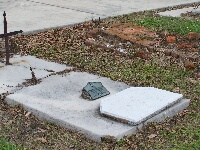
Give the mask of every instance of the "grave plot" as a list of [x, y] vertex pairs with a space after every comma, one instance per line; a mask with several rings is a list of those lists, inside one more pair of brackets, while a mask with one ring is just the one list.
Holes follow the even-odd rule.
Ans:
[[[101, 77], [84, 72], [76, 72], [72, 71], [61, 75], [54, 75], [44, 79], [37, 85], [26, 87], [11, 94], [6, 97], [6, 101], [10, 104], [15, 105], [20, 104], [27, 110], [43, 120], [47, 120], [58, 124], [70, 129], [78, 131], [82, 133], [86, 136], [96, 141], [103, 141], [111, 138], [113, 141], [121, 139], [123, 136], [135, 133], [141, 128], [148, 122], [157, 121], [162, 121], [167, 117], [174, 116], [188, 106], [190, 101], [189, 99], [184, 99], [181, 94], [168, 92], [160, 89], [161, 90], [155, 88], [131, 87], [122, 82], [117, 82], [105, 77]], [[102, 90], [102, 84], [109, 91], [108, 95], [104, 95], [100, 98], [91, 100], [85, 99], [81, 96], [82, 90], [83, 87], [88, 88], [87, 86], [89, 82], [103, 83], [99, 86]]]
[[200, 53], [200, 34], [198, 33], [191, 32], [186, 35], [169, 34], [167, 31], [159, 32], [154, 32], [144, 27], [138, 26], [128, 23], [116, 23], [109, 26], [105, 27], [96, 28], [87, 34], [88, 39], [84, 42], [88, 46], [102, 47], [106, 51], [108, 50], [128, 56], [132, 58], [139, 57], [146, 60], [151, 59], [158, 63], [162, 66], [170, 66], [178, 63], [186, 68], [186, 70], [194, 69], [196, 66], [197, 68], [200, 61], [199, 51]]
[[[85, 42], [85, 44], [90, 46], [94, 45], [98, 47], [104, 48], [106, 50], [110, 50], [114, 52], [128, 55], [132, 58], [136, 56], [140, 57], [144, 59], [149, 59], [150, 57], [149, 49], [146, 49], [146, 47], [152, 48], [156, 46], [160, 40], [155, 32], [150, 31], [146, 28], [138, 26], [134, 26], [131, 24], [123, 24], [118, 23], [110, 25], [108, 28], [101, 28], [99, 29], [97, 28], [92, 31], [91, 31], [87, 34], [88, 38]], [[143, 51], [140, 50], [142, 49]]]

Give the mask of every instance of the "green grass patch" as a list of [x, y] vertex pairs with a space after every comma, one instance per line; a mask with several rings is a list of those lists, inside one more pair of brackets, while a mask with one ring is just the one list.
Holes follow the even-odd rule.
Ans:
[[[185, 138], [185, 140], [186, 141], [182, 142], [177, 143], [177, 144], [176, 148], [172, 148], [168, 150], [200, 150], [200, 132], [199, 128], [198, 130], [192, 130], [189, 128], [184, 128], [180, 130], [182, 132], [182, 136], [187, 135]], [[171, 134], [171, 136], [176, 136], [172, 134]]]
[[12, 142], [7, 142], [6, 140], [1, 138], [0, 141], [0, 150], [24, 150], [21, 146], [17, 146], [11, 143]]
[[186, 34], [190, 32], [195, 32], [200, 33], [200, 23], [199, 21], [189, 20], [184, 19], [176, 17], [169, 17], [165, 16], [159, 17], [145, 16], [147, 17], [142, 17], [133, 19], [133, 22], [140, 26], [142, 26], [158, 31], [165, 31], [165, 30], [172, 33], [176, 33], [185, 35]]

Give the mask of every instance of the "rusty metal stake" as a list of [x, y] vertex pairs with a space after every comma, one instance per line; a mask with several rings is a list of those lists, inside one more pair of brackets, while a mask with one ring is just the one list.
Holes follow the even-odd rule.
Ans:
[[7, 33], [7, 23], [5, 10], [3, 14], [4, 20], [4, 34], [0, 34], [0, 38], [5, 38], [5, 42], [6, 56], [6, 65], [10, 65], [9, 60], [10, 56], [9, 47], [9, 43], [8, 42], [9, 36], [15, 35], [19, 33], [20, 33], [24, 32], [22, 30], [18, 31], [14, 31], [14, 32]]
[[8, 36], [6, 36], [7, 32], [7, 23], [5, 10], [3, 14], [4, 20], [4, 28], [5, 42], [6, 56], [6, 65], [9, 65], [10, 64], [9, 61], [10, 54], [9, 51]]

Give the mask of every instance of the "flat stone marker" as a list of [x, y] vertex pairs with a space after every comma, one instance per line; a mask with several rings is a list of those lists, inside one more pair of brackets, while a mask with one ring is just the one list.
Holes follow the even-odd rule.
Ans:
[[103, 86], [101, 82], [88, 82], [86, 86], [82, 89], [82, 94], [81, 96], [85, 99], [95, 100], [99, 98], [103, 97], [110, 94], [110, 92]]
[[180, 102], [182, 98], [183, 100], [183, 95], [181, 94], [171, 92], [151, 87], [131, 87], [113, 95], [105, 98], [101, 100], [100, 107], [100, 113], [106, 116], [108, 116], [117, 120], [133, 125], [137, 125], [156, 115], [162, 111], [166, 109], [171, 107], [174, 104]]

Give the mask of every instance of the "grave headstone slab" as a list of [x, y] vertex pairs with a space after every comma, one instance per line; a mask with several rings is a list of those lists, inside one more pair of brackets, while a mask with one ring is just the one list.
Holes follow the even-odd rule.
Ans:
[[102, 99], [100, 105], [100, 113], [104, 116], [106, 116], [117, 120], [121, 122], [127, 123], [133, 125], [137, 125], [151, 118], [175, 104], [179, 102], [183, 99], [183, 95], [181, 94], [171, 92], [151, 87], [132, 87], [110, 96]]

